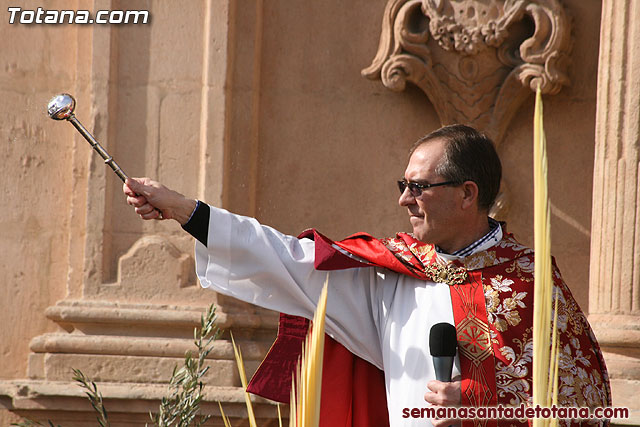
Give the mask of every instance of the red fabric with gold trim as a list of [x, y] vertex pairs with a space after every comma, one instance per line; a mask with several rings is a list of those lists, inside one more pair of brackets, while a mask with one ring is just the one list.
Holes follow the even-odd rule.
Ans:
[[[480, 272], [472, 272], [464, 284], [450, 286], [454, 319], [457, 332], [458, 348], [461, 376], [461, 406], [480, 407], [495, 406], [497, 402], [495, 374], [493, 352], [487, 319], [486, 308], [484, 302], [484, 295]], [[488, 420], [482, 425], [487, 426], [497, 426], [496, 420]], [[465, 421], [463, 425], [473, 425], [473, 422]]]
[[[320, 416], [320, 426], [388, 426], [388, 419], [384, 375], [377, 367], [356, 356], [331, 337], [325, 334]], [[273, 400], [285, 403], [290, 403], [291, 380], [311, 321], [301, 317], [281, 314], [278, 335], [267, 356], [257, 370], [247, 388], [248, 392]]]
[[[531, 403], [533, 343], [533, 250], [521, 245], [506, 231], [502, 240], [489, 250], [449, 263], [438, 257], [432, 245], [425, 244], [406, 234], [399, 234], [394, 238], [377, 240], [366, 234], [359, 234], [335, 243], [313, 230], [316, 241], [316, 268], [328, 270], [368, 265], [379, 266], [424, 280], [450, 281], [453, 311], [458, 336], [462, 378], [462, 404], [468, 406], [517, 406]], [[611, 407], [611, 395], [608, 377], [601, 351], [586, 319], [554, 264], [554, 285], [558, 292], [558, 327], [560, 344], [559, 383], [559, 406], [584, 407]], [[384, 405], [386, 416], [386, 402], [382, 372], [356, 356], [347, 357], [343, 356], [328, 362], [326, 355], [323, 381], [321, 425], [348, 425], [358, 426], [381, 425], [380, 405]], [[363, 411], [360, 418], [343, 416], [334, 424], [322, 418], [329, 408], [353, 413], [353, 401], [346, 405], [333, 401], [350, 395], [364, 400], [363, 405], [368, 410], [377, 409], [376, 418]], [[516, 420], [464, 420], [463, 426], [527, 425]], [[324, 389], [327, 378], [346, 374], [351, 380]], [[560, 421], [564, 425], [598, 424], [598, 420]], [[267, 358], [278, 355], [279, 337]], [[290, 374], [279, 368], [279, 373], [290, 380]], [[359, 387], [370, 392], [354, 394]], [[263, 364], [252, 381], [262, 374]], [[341, 387], [351, 388], [347, 391], [336, 392]], [[351, 368], [358, 362], [361, 370]], [[263, 389], [270, 386], [262, 382]]]
[[[356, 356], [335, 340], [325, 334], [321, 399], [320, 427], [346, 426], [361, 427], [374, 426], [384, 427], [389, 426], [384, 377], [384, 372], [363, 359]], [[281, 314], [277, 338], [248, 385], [247, 390], [254, 394], [284, 403], [290, 403], [291, 379], [294, 372], [310, 322], [302, 317]], [[405, 268], [381, 245], [375, 245], [376, 240], [368, 236], [373, 242], [369, 256], [373, 262], [358, 261], [342, 253], [333, 246], [333, 242], [314, 230], [310, 230], [299, 236], [315, 239], [316, 243], [315, 267], [320, 270], [334, 270], [372, 265], [380, 259], [395, 263], [397, 268]], [[359, 237], [355, 240], [360, 247], [365, 247]]]

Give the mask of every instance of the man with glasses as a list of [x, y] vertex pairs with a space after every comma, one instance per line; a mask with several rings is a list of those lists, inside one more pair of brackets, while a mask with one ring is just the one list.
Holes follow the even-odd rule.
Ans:
[[[252, 381], [253, 391], [276, 400], [287, 400], [290, 378], [308, 322], [301, 318], [311, 319], [328, 269], [330, 282], [326, 329], [329, 336], [324, 357], [322, 425], [423, 425], [459, 425], [461, 420], [425, 420], [423, 408], [430, 405], [477, 407], [530, 404], [532, 359], [533, 254], [487, 215], [499, 190], [502, 166], [490, 139], [475, 130], [462, 124], [443, 127], [420, 139], [412, 149], [404, 177], [397, 183], [401, 194], [399, 204], [407, 208], [413, 234], [400, 233], [393, 238], [377, 239], [362, 233], [336, 243], [314, 231], [298, 238], [281, 233], [250, 218], [239, 216], [185, 197], [149, 179], [128, 180], [124, 187], [128, 202], [143, 219], [175, 219], [196, 238], [196, 269], [202, 286], [282, 313], [278, 339]], [[560, 406], [610, 406], [608, 379], [602, 356], [588, 324], [556, 269], [553, 276], [559, 291], [558, 310], [560, 337]], [[441, 321], [456, 325], [458, 348], [451, 384], [436, 381], [429, 349], [429, 329]], [[515, 420], [507, 420], [509, 425], [527, 425]], [[495, 425], [500, 421], [490, 420], [487, 425]]]

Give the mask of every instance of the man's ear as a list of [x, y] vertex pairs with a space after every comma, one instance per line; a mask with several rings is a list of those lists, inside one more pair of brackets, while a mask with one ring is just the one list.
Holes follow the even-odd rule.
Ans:
[[461, 206], [464, 210], [477, 205], [479, 189], [476, 183], [472, 181], [465, 181], [461, 186], [463, 194], [462, 204]]

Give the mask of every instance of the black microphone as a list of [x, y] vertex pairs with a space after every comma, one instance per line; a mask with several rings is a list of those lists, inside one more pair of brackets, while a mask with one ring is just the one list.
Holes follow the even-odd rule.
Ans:
[[429, 339], [430, 352], [433, 360], [434, 368], [437, 380], [444, 382], [451, 382], [452, 370], [457, 347], [457, 335], [455, 327], [448, 323], [438, 323], [431, 327]]

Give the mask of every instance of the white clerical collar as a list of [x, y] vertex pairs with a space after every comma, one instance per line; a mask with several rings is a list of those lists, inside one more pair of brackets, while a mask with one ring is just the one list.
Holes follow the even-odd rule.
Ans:
[[482, 237], [469, 245], [451, 254], [444, 253], [438, 246], [434, 246], [439, 256], [449, 261], [466, 257], [478, 252], [486, 250], [495, 245], [502, 239], [503, 235], [502, 228], [499, 223], [499, 222], [488, 216], [490, 231]]

